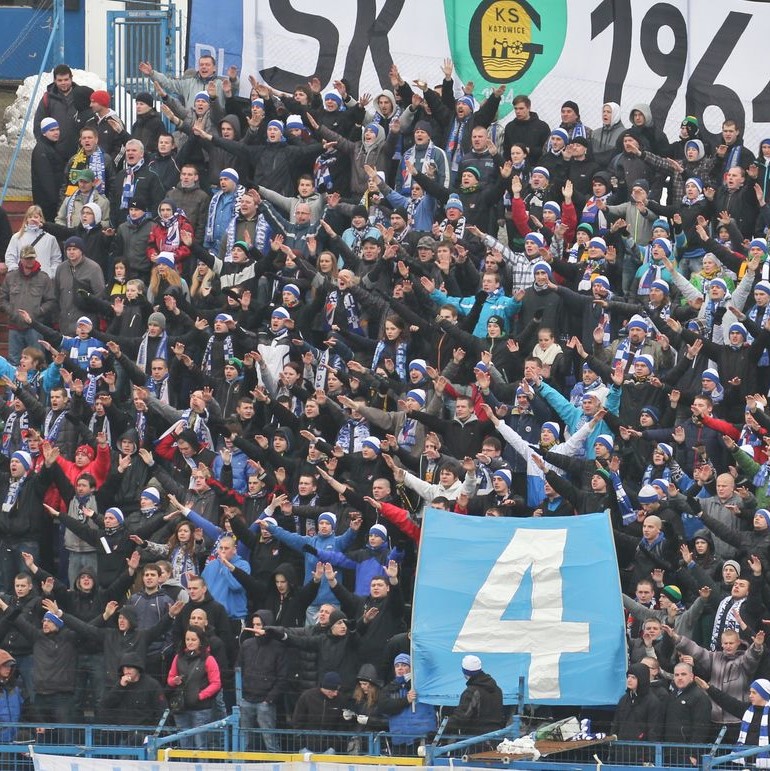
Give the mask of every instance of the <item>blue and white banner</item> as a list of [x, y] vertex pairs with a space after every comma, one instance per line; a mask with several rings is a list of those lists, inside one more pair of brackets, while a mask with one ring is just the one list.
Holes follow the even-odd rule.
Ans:
[[626, 654], [623, 610], [617, 561], [609, 516], [603, 513], [564, 518], [475, 518], [429, 508], [423, 523], [414, 597], [412, 633], [414, 683], [421, 702], [455, 706], [465, 686], [460, 664], [466, 653], [480, 656], [484, 670], [495, 678], [508, 704], [516, 702], [520, 676], [525, 677], [524, 699], [529, 703], [580, 705], [615, 704], [625, 689]]

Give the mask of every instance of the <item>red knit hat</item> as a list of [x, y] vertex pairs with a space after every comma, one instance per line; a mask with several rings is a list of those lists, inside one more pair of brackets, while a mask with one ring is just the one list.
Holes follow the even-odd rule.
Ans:
[[109, 94], [107, 91], [99, 90], [93, 92], [90, 97], [91, 101], [96, 103], [104, 107], [109, 108], [111, 104], [111, 99]]

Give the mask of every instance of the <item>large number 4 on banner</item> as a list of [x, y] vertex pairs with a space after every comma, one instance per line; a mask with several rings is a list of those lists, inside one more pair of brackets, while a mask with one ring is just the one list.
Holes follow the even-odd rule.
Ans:
[[[538, 531], [520, 529], [515, 532], [477, 593], [453, 647], [454, 652], [530, 654], [528, 688], [530, 697], [537, 699], [560, 698], [559, 667], [562, 653], [586, 653], [589, 649], [589, 623], [563, 621], [562, 568], [567, 537], [567, 529], [558, 529]], [[531, 598], [526, 598], [526, 605], [531, 604], [531, 618], [523, 620], [504, 620], [503, 616], [513, 601], [528, 570], [531, 570]]]

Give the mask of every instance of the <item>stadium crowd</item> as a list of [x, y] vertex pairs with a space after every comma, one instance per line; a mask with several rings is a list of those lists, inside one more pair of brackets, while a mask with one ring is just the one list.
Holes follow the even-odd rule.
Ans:
[[[612, 102], [585, 122], [573, 100], [548, 125], [524, 95], [514, 98], [514, 119], [497, 124], [502, 85], [481, 101], [454, 80], [451, 60], [435, 88], [390, 70], [391, 87], [375, 95], [350, 93], [343, 79], [325, 91], [316, 77], [283, 94], [251, 78], [251, 99], [240, 98], [237, 70], [218, 78], [214, 59], [206, 56], [178, 80], [141, 63], [157, 93], [138, 92], [130, 132], [104, 92], [79, 87], [61, 64], [36, 111], [31, 175], [34, 203], [7, 242], [0, 308], [9, 318], [9, 355], [0, 364], [5, 397], [0, 459], [0, 678], [2, 718], [155, 725], [168, 704], [179, 727], [190, 728], [223, 716], [235, 702], [233, 668], [242, 669], [241, 722], [263, 728], [266, 749], [281, 749], [276, 726], [307, 730], [306, 748], [328, 748], [328, 731], [391, 731], [394, 751], [410, 752], [437, 727], [436, 710], [411, 689], [408, 623], [421, 518], [428, 505], [470, 516], [546, 517], [610, 512], [627, 614], [629, 686], [610, 727], [621, 739], [709, 742], [724, 725], [732, 742], [768, 744], [769, 665], [764, 646], [770, 559], [770, 262], [768, 256], [770, 138], [752, 152], [729, 116], [716, 147], [702, 137], [697, 120], [685, 116], [678, 136], [667, 138], [644, 103], [625, 114]], [[505, 724], [501, 692], [476, 655], [462, 661], [468, 685], [446, 731], [480, 733]]]

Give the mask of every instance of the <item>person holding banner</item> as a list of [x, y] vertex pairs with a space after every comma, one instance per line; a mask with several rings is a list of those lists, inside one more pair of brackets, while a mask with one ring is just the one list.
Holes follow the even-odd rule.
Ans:
[[445, 727], [445, 734], [479, 735], [503, 728], [506, 722], [501, 689], [491, 675], [483, 671], [481, 658], [474, 655], [465, 655], [462, 660], [462, 672], [467, 681], [466, 688], [461, 695], [459, 703], [450, 717]]
[[391, 735], [393, 755], [414, 755], [419, 742], [428, 738], [437, 727], [435, 707], [418, 701], [418, 692], [412, 687], [411, 656], [406, 653], [400, 653], [395, 657], [393, 665], [396, 677], [381, 690], [377, 707], [381, 713], [387, 716]]

